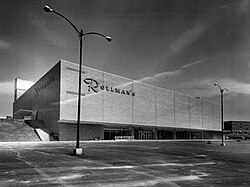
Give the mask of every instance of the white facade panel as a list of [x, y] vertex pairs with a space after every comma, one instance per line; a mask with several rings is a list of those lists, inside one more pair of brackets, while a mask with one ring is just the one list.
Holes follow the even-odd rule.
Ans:
[[185, 128], [189, 128], [190, 126], [189, 121], [190, 123], [189, 113], [189, 109], [190, 109], [189, 105], [189, 101], [187, 96], [175, 93], [174, 97], [174, 101], [175, 111], [174, 109], [175, 115], [175, 127]]
[[203, 118], [203, 128], [209, 130], [213, 130], [213, 106], [212, 104], [207, 102], [203, 102], [202, 104]]
[[202, 127], [202, 104], [201, 100], [194, 98], [190, 98], [190, 128], [199, 129], [203, 128]]
[[161, 88], [156, 88], [156, 111], [157, 117], [156, 124], [157, 126], [170, 127], [174, 127], [174, 93], [165, 89]]
[[104, 89], [107, 91], [103, 91], [104, 96], [103, 99], [104, 117], [104, 121], [115, 123], [133, 124], [132, 123], [132, 109], [133, 103], [132, 105], [133, 93], [133, 88], [131, 80], [112, 75], [110, 74], [104, 73]]
[[135, 95], [133, 99], [133, 123], [138, 124], [142, 124], [155, 125], [156, 123], [156, 117], [155, 92], [155, 87], [144, 84], [140, 82], [135, 81], [133, 84], [133, 90], [134, 88]]
[[221, 106], [219, 105], [214, 104], [213, 107], [213, 129], [219, 131], [217, 130], [221, 131]]

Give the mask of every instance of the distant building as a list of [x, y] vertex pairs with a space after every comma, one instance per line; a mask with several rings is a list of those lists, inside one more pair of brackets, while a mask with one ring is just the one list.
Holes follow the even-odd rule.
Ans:
[[18, 99], [16, 98], [18, 98], [30, 88], [34, 83], [35, 82], [19, 79], [21, 78], [15, 78], [14, 83], [14, 101]]
[[246, 137], [250, 137], [250, 121], [228, 121], [224, 122], [224, 129], [226, 133], [232, 137], [234, 136], [237, 137], [241, 137], [239, 136]]
[[11, 121], [13, 119], [12, 116], [7, 116], [5, 117], [0, 117], [0, 120], [3, 121]]
[[[82, 92], [81, 115], [80, 136], [81, 140], [100, 139], [112, 139], [124, 137], [132, 137], [136, 139], [204, 139], [219, 138], [221, 133], [220, 120], [220, 106], [182, 94], [119, 76], [83, 66], [82, 79]], [[76, 134], [77, 105], [78, 91], [78, 79], [79, 65], [74, 63], [61, 60], [39, 80], [30, 88], [14, 101], [13, 106], [13, 114], [14, 118], [24, 119], [30, 126], [41, 129], [50, 135], [51, 140], [75, 140]]]

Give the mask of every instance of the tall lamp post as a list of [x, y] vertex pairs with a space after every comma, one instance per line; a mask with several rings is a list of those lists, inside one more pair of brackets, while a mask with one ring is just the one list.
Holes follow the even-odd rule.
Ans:
[[82, 64], [82, 52], [83, 38], [87, 37], [89, 35], [96, 35], [100, 36], [104, 38], [108, 41], [111, 42], [112, 38], [109, 36], [107, 36], [97, 32], [88, 32], [84, 33], [82, 29], [77, 29], [75, 25], [67, 18], [61, 14], [57, 12], [48, 6], [47, 5], [43, 7], [44, 11], [54, 13], [59, 16], [66, 20], [73, 28], [77, 34], [78, 37], [80, 42], [80, 50], [79, 69], [79, 77], [78, 94], [78, 98], [77, 123], [77, 128], [76, 143], [76, 147], [73, 152], [76, 155], [82, 155], [83, 152], [79, 145], [80, 133], [80, 120], [81, 102], [81, 82]]
[[222, 130], [221, 135], [221, 144], [219, 145], [224, 146], [225, 146], [223, 135], [223, 128], [224, 124], [223, 117], [223, 95], [224, 91], [230, 91], [226, 88], [221, 88], [221, 87], [218, 83], [214, 83], [214, 86], [217, 86], [219, 88], [221, 96], [221, 132]]

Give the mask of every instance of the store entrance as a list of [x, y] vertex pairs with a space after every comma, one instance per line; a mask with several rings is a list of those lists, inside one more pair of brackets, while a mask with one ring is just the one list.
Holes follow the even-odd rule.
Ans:
[[115, 140], [115, 137], [118, 136], [131, 136], [132, 132], [131, 134], [131, 129], [128, 127], [119, 127], [105, 126], [104, 129], [104, 139], [107, 140]]
[[144, 140], [148, 140], [153, 139], [152, 136], [153, 138], [152, 131], [139, 131], [139, 139]]

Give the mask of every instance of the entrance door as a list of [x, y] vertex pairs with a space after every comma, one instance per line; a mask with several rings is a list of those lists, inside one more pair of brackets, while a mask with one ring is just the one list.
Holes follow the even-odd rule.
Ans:
[[143, 140], [147, 140], [152, 139], [152, 132], [150, 131], [139, 131], [139, 139]]

